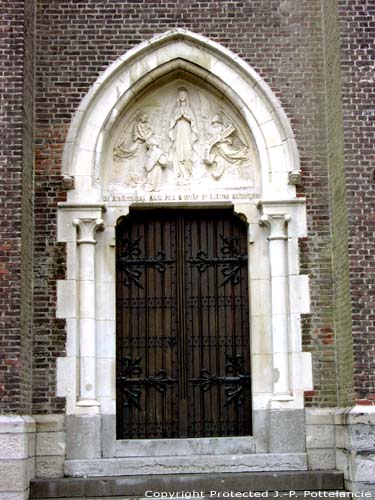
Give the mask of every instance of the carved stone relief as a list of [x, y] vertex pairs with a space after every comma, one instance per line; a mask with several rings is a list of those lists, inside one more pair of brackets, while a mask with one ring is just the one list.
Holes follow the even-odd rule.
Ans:
[[104, 188], [106, 192], [123, 193], [136, 190], [138, 192], [171, 192], [188, 187], [196, 192], [211, 190], [225, 190], [229, 189], [255, 191], [258, 185], [257, 176], [257, 158], [250, 133], [239, 116], [226, 100], [219, 98], [215, 93], [179, 79], [150, 92], [139, 100], [120, 119], [105, 153]]

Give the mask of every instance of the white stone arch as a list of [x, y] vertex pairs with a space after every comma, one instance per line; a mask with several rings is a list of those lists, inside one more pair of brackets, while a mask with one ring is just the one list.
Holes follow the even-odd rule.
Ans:
[[254, 137], [262, 171], [262, 198], [285, 199], [295, 196], [295, 187], [289, 184], [288, 173], [299, 170], [299, 156], [291, 126], [287, 117], [280, 103], [265, 81], [242, 59], [220, 45], [200, 35], [180, 29], [176, 29], [143, 43], [129, 51], [112, 64], [97, 80], [81, 103], [73, 119], [68, 134], [64, 150], [62, 170], [63, 175], [70, 175], [75, 177], [75, 189], [69, 192], [68, 201], [83, 200], [94, 202], [100, 200], [100, 182], [95, 182], [101, 150], [106, 134], [110, 129], [124, 106], [145, 87], [167, 73], [179, 69], [189, 72], [208, 82], [226, 96], [240, 111]]
[[[65, 318], [67, 323], [67, 356], [58, 360], [58, 395], [67, 397], [67, 431], [70, 435], [67, 459], [106, 457], [114, 457], [116, 453], [114, 422], [115, 408], [115, 229], [118, 218], [127, 214], [132, 202], [113, 202], [103, 199], [102, 192], [103, 149], [120, 114], [143, 89], [168, 74], [181, 71], [205, 82], [224, 95], [241, 116], [254, 138], [261, 174], [261, 189], [256, 198], [229, 201], [236, 212], [244, 214], [249, 225], [249, 274], [251, 317], [251, 337], [255, 452], [280, 452], [285, 444], [289, 450], [298, 452], [297, 462], [291, 462], [295, 468], [305, 467], [303, 432], [290, 435], [287, 429], [280, 429], [286, 422], [285, 417], [276, 417], [277, 410], [294, 412], [299, 423], [303, 422], [303, 391], [311, 388], [311, 354], [302, 352], [300, 315], [309, 312], [308, 277], [299, 275], [298, 238], [306, 236], [305, 200], [296, 196], [293, 179], [299, 176], [299, 156], [290, 123], [280, 103], [264, 80], [240, 57], [205, 37], [178, 28], [142, 43], [119, 58], [99, 77], [81, 103], [71, 123], [64, 150], [62, 169], [63, 175], [74, 178], [74, 187], [68, 191], [68, 201], [58, 205], [58, 240], [67, 244], [67, 279], [58, 283], [58, 317]], [[77, 435], [83, 427], [93, 430], [88, 452], [74, 446], [81, 441]], [[77, 466], [84, 475], [90, 470], [73, 459], [66, 469], [67, 475], [77, 474]], [[128, 473], [137, 473], [136, 465], [126, 462]], [[164, 470], [155, 466], [149, 460], [151, 474]], [[108, 474], [104, 466], [97, 462], [94, 467]], [[234, 465], [224, 465], [220, 470], [236, 470]], [[280, 469], [286, 466], [277, 456]], [[145, 455], [141, 448], [134, 454]]]

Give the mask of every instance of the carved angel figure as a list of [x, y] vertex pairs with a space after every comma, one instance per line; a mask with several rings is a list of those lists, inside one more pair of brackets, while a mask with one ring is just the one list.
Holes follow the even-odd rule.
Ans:
[[183, 87], [178, 90], [177, 102], [173, 109], [169, 129], [169, 137], [171, 141], [171, 158], [175, 174], [178, 181], [185, 183], [191, 178], [194, 160], [194, 156], [196, 155], [195, 144], [198, 140], [198, 134], [195, 115], [194, 111], [189, 103], [187, 90]]
[[208, 166], [213, 166], [212, 177], [217, 180], [219, 180], [228, 166], [237, 166], [242, 167], [249, 164], [250, 160], [248, 147], [241, 141], [236, 133], [236, 129], [232, 123], [225, 120], [221, 113], [216, 113], [211, 120], [211, 134], [204, 148], [204, 161]]
[[118, 146], [114, 148], [114, 158], [122, 160], [124, 159], [128, 160], [127, 165], [127, 172], [128, 180], [134, 185], [142, 186], [148, 191], [156, 191], [160, 189], [162, 177], [162, 170], [167, 164], [166, 154], [158, 147], [157, 140], [155, 139], [153, 127], [149, 123], [148, 114], [142, 110], [138, 115], [132, 129], [131, 141], [124, 139]]
[[136, 122], [134, 124], [132, 134], [132, 143], [128, 144], [124, 141], [117, 146], [114, 151], [114, 157], [116, 158], [123, 159], [130, 158], [135, 156], [140, 145], [145, 143], [153, 134], [153, 130], [151, 126], [148, 122], [148, 114], [145, 112], [143, 112], [138, 115]]

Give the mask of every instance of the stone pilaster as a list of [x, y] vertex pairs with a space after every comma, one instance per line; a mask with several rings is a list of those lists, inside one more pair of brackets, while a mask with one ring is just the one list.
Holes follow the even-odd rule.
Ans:
[[78, 233], [77, 245], [79, 246], [79, 336], [80, 358], [80, 378], [78, 406], [91, 407], [100, 406], [96, 399], [96, 358], [95, 331], [95, 249], [96, 242], [95, 237], [96, 230], [102, 228], [103, 222], [101, 219], [93, 218], [78, 218], [73, 220], [73, 225], [77, 227]]
[[271, 277], [271, 300], [272, 322], [273, 362], [273, 401], [287, 401], [292, 400], [290, 383], [288, 325], [289, 321], [289, 301], [288, 280], [287, 257], [287, 226], [290, 219], [289, 214], [267, 214], [261, 217], [261, 224], [265, 225], [270, 229], [269, 242], [269, 250]]

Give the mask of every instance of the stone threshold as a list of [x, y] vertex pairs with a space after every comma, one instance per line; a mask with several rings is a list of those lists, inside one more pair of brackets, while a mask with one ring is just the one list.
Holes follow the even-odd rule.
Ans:
[[243, 436], [239, 437], [194, 438], [172, 439], [151, 439], [129, 440], [116, 440], [116, 457], [135, 457], [174, 456], [197, 455], [215, 455], [244, 454], [251, 454], [255, 453], [255, 441], [254, 437], [248, 436]]
[[90, 478], [71, 478], [37, 479], [31, 481], [30, 499], [49, 499], [66, 497], [70, 498], [89, 497], [97, 498], [106, 497], [145, 497], [145, 491], [160, 492], [187, 492], [234, 491], [238, 492], [245, 491], [301, 491], [344, 490], [343, 473], [336, 471], [283, 471], [281, 472], [261, 472], [193, 474], [177, 474], [129, 476]]
[[194, 474], [236, 472], [254, 472], [307, 470], [307, 457], [305, 453], [268, 453], [266, 454], [241, 454], [173, 456], [139, 457], [96, 459], [82, 459], [66, 460], [65, 465], [65, 475], [72, 477], [89, 477], [112, 476], [134, 475], [179, 474], [189, 473]]

